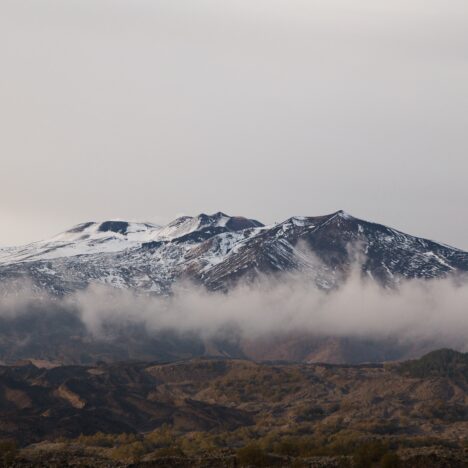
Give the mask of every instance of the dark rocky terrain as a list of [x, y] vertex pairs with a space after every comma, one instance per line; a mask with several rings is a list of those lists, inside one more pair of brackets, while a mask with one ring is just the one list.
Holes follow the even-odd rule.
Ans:
[[[17, 466], [53, 466], [52, 461], [72, 460], [81, 466], [126, 466], [138, 461], [137, 466], [229, 466], [251, 464], [255, 466], [456, 466], [467, 466], [468, 418], [468, 355], [442, 349], [412, 362], [353, 366], [317, 364], [258, 363], [242, 360], [199, 359], [167, 363], [127, 363], [41, 368], [46, 363], [26, 363], [0, 368], [0, 439], [17, 441], [21, 449], [13, 451]], [[378, 465], [384, 456], [395, 464]], [[376, 464], [364, 464], [364, 460], [377, 458]]]

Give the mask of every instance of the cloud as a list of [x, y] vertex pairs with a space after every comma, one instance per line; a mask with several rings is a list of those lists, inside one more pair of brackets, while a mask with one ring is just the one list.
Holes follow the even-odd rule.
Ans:
[[341, 286], [331, 291], [325, 291], [311, 285], [310, 280], [300, 276], [262, 277], [251, 283], [241, 283], [227, 292], [212, 292], [191, 283], [177, 283], [170, 297], [149, 296], [97, 284], [61, 299], [46, 297], [30, 291], [30, 284], [24, 282], [20, 290], [10, 287], [0, 300], [0, 317], [7, 320], [24, 314], [65, 313], [77, 315], [95, 339], [106, 338], [118, 328], [120, 335], [136, 326], [143, 327], [149, 335], [168, 330], [205, 339], [217, 338], [230, 330], [242, 338], [252, 340], [290, 334], [384, 340], [391, 339], [404, 344], [430, 342], [438, 346], [448, 346], [463, 350], [468, 348], [468, 285], [451, 279], [437, 280], [403, 280], [396, 289], [384, 289], [374, 281], [365, 277], [355, 268]]
[[363, 277], [355, 271], [341, 287], [330, 292], [318, 289], [303, 279], [291, 276], [273, 279], [261, 278], [253, 284], [241, 284], [226, 293], [208, 291], [200, 287], [185, 283], [177, 285], [171, 297], [152, 297], [142, 296], [126, 290], [118, 290], [96, 285], [65, 300], [69, 306], [73, 304], [80, 312], [82, 320], [93, 334], [98, 335], [110, 324], [143, 324], [151, 332], [168, 329], [183, 332], [195, 332], [205, 338], [213, 337], [227, 328], [235, 329], [244, 337], [251, 339], [273, 335], [291, 333], [309, 333], [316, 336], [334, 336], [379, 339], [396, 338], [402, 342], [416, 340], [424, 341], [431, 340], [443, 344], [465, 349], [468, 342], [468, 286], [456, 284], [453, 280], [403, 281], [397, 289], [386, 289]]

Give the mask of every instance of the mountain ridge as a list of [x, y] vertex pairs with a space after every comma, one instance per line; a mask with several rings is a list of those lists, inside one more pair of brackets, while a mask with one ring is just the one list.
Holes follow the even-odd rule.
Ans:
[[154, 224], [112, 220], [82, 223], [50, 239], [0, 250], [0, 280], [28, 279], [38, 289], [61, 295], [98, 283], [157, 294], [169, 294], [173, 284], [184, 277], [199, 283], [212, 290], [226, 290], [241, 280], [249, 281], [260, 275], [299, 273], [321, 288], [332, 289], [346, 278], [352, 265], [358, 262], [363, 274], [385, 286], [395, 285], [405, 279], [428, 279], [468, 273], [468, 253], [431, 240], [413, 236], [384, 225], [363, 220], [340, 210], [330, 214], [319, 216], [293, 216], [280, 223], [265, 225], [256, 220], [237, 216], [229, 216], [222, 212], [180, 217], [164, 226]]

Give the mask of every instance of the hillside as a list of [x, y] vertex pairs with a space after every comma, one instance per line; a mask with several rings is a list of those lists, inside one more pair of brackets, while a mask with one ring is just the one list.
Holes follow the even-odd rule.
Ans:
[[[221, 457], [228, 466], [240, 448], [255, 441], [263, 454], [273, 457], [271, 463], [289, 466], [294, 458], [321, 457], [323, 464], [316, 466], [345, 466], [346, 457], [357, 457], [361, 446], [372, 442], [409, 459], [407, 466], [417, 466], [426, 457], [427, 466], [450, 466], [434, 463], [447, 457], [452, 466], [464, 466], [467, 461], [459, 447], [468, 434], [467, 377], [454, 379], [449, 375], [416, 377], [407, 375], [407, 364], [352, 366], [338, 366], [319, 364], [258, 363], [242, 360], [196, 359], [170, 363], [123, 363], [108, 365], [42, 368], [30, 363], [0, 368], [0, 420], [0, 439], [17, 439], [23, 457], [69, 456], [79, 458], [86, 454], [97, 460], [135, 458], [141, 460], [168, 456], [189, 457]], [[447, 352], [442, 351], [413, 362], [412, 366], [435, 362]], [[57, 443], [29, 445], [46, 439]], [[190, 464], [186, 459], [185, 466], [212, 466]], [[81, 456], [76, 450], [82, 446]]]

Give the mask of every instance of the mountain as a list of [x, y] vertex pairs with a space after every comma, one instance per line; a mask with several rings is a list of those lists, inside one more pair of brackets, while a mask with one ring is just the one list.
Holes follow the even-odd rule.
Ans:
[[[406, 341], [397, 336], [348, 336], [330, 331], [330, 335], [314, 334], [310, 328], [289, 330], [276, 327], [271, 333], [250, 335], [232, 325], [202, 333], [209, 323], [202, 319], [192, 328], [178, 325], [184, 315], [171, 315], [169, 323], [152, 319], [164, 316], [164, 309], [171, 301], [173, 288], [178, 281], [189, 280], [202, 290], [227, 292], [239, 282], [250, 282], [265, 277], [281, 281], [285, 277], [298, 278], [326, 292], [336, 290], [353, 271], [384, 287], [396, 289], [404, 279], [464, 278], [468, 271], [468, 253], [428, 240], [408, 235], [388, 227], [356, 218], [341, 211], [329, 215], [314, 217], [292, 217], [281, 223], [266, 226], [256, 220], [219, 213], [179, 218], [165, 226], [113, 220], [80, 224], [48, 240], [0, 250], [0, 293], [6, 296], [0, 302], [0, 362], [13, 363], [20, 359], [39, 359], [69, 364], [88, 364], [102, 360], [108, 362], [130, 359], [171, 361], [193, 357], [216, 356], [258, 360], [283, 360], [299, 362], [359, 363], [388, 361], [415, 357], [441, 346], [463, 346], [459, 343], [435, 337]], [[132, 290], [143, 296], [121, 304], [111, 297], [113, 288]], [[112, 285], [106, 293], [76, 298], [74, 294], [94, 284]], [[145, 310], [147, 294], [170, 299], [152, 303]], [[222, 318], [222, 306], [216, 300], [210, 304]], [[109, 311], [109, 316], [102, 315], [102, 300]], [[190, 297], [185, 308], [191, 314], [193, 305]], [[31, 285], [36, 294], [30, 295]], [[187, 315], [187, 321], [196, 320]]]
[[260, 275], [274, 275], [286, 273], [301, 274], [320, 288], [329, 289], [336, 287], [347, 276], [353, 264], [359, 264], [363, 274], [386, 286], [397, 285], [403, 278], [441, 278], [450, 275], [466, 274], [468, 270], [468, 253], [452, 247], [406, 234], [386, 226], [358, 219], [342, 211], [328, 215], [315, 217], [294, 216], [281, 223], [266, 226], [256, 220], [230, 216], [220, 212], [210, 215], [202, 214], [195, 217], [183, 216], [165, 226], [123, 221], [87, 222], [74, 227], [48, 240], [36, 242], [25, 246], [0, 249], [0, 279], [5, 288], [18, 280], [28, 279], [36, 289], [60, 296], [99, 283], [156, 294], [168, 294], [176, 280], [188, 279], [204, 285], [210, 290], [226, 290], [241, 279], [252, 280]]

